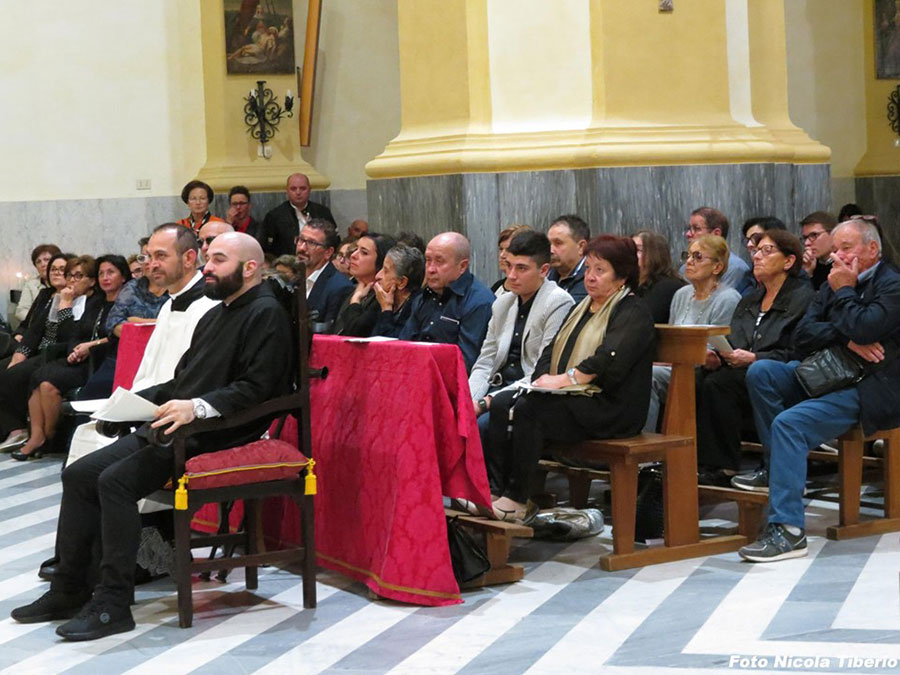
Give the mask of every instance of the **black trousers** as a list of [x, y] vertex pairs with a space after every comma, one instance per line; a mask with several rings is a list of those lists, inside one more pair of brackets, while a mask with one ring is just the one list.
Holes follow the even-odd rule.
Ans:
[[134, 574], [142, 524], [136, 501], [163, 487], [172, 474], [174, 450], [151, 445], [142, 437], [131, 434], [67, 466], [62, 474], [63, 492], [58, 526], [57, 539], [60, 560], [52, 582], [52, 589], [70, 593], [88, 591], [92, 583], [90, 571], [93, 551], [99, 548], [100, 555], [99, 581], [94, 589], [95, 595], [125, 608], [130, 604], [134, 587]]
[[489, 453], [486, 458], [489, 479], [492, 493], [522, 503], [530, 497], [538, 462], [541, 458], [546, 441], [573, 442], [600, 436], [590, 425], [590, 421], [595, 415], [598, 403], [593, 397], [531, 393], [520, 396], [514, 403], [512, 429], [509, 433], [509, 409], [512, 396], [505, 391], [491, 400], [490, 434], [491, 438]]
[[698, 399], [698, 439], [698, 465], [712, 469], [741, 470], [741, 432], [745, 422], [752, 419], [752, 409], [746, 385], [746, 368], [723, 367], [713, 371], [699, 370], [697, 383]]
[[0, 434], [4, 438], [13, 430], [27, 427], [28, 401], [30, 394], [29, 382], [33, 373], [43, 365], [43, 361], [39, 355], [28, 359], [10, 368], [0, 370]]

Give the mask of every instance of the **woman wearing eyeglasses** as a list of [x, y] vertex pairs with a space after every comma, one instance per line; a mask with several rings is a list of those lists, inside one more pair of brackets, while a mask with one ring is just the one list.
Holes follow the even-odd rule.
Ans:
[[[56, 294], [44, 313], [35, 319], [12, 357], [6, 370], [0, 372], [0, 433], [8, 434], [4, 443], [0, 444], [0, 450], [11, 450], [24, 444], [28, 436], [25, 427], [27, 412], [28, 384], [33, 373], [45, 363], [66, 354], [69, 341], [86, 330], [89, 334], [103, 305], [103, 295], [94, 293], [97, 275], [97, 264], [92, 256], [77, 256], [67, 261], [64, 270], [66, 285]], [[59, 277], [60, 259], [56, 257], [49, 262], [51, 285]]]
[[[737, 291], [721, 283], [721, 279], [728, 269], [729, 249], [724, 239], [717, 235], [704, 235], [691, 240], [684, 275], [689, 284], [676, 291], [672, 299], [669, 323], [673, 325], [729, 325], [734, 310], [741, 298]], [[654, 365], [650, 406], [645, 430], [657, 431], [661, 403], [666, 398], [671, 372], [670, 366]], [[707, 356], [707, 366], [714, 363], [715, 353], [709, 349]]]
[[[804, 247], [796, 236], [783, 230], [768, 230], [758, 242], [753, 258], [753, 273], [758, 283], [758, 287], [742, 299], [735, 310], [728, 339], [734, 351], [719, 354], [702, 374], [702, 384], [698, 384], [700, 398], [697, 410], [699, 483], [729, 487], [731, 478], [740, 468], [741, 425], [735, 421], [748, 419], [751, 406], [745, 382], [747, 370], [754, 361], [764, 359], [787, 361], [792, 357], [791, 343], [794, 329], [813, 298], [814, 292], [809, 281], [800, 277]], [[763, 468], [748, 475], [747, 479], [759, 483], [758, 487], [767, 487], [767, 471]]]
[[27, 388], [30, 429], [30, 437], [21, 450], [14, 450], [10, 457], [20, 461], [41, 458], [43, 445], [54, 436], [64, 394], [84, 386], [91, 374], [91, 367], [101, 369], [110, 355], [114, 361], [117, 345], [115, 339], [111, 340], [107, 330], [107, 319], [116, 304], [122, 288], [131, 276], [125, 258], [119, 255], [107, 254], [96, 259], [98, 291], [90, 297], [100, 303], [100, 308], [91, 324], [84, 316], [76, 325], [67, 343], [66, 354], [39, 367], [30, 377]]
[[146, 273], [136, 279], [126, 277], [126, 281], [118, 292], [113, 305], [105, 319], [104, 332], [111, 343], [106, 356], [84, 385], [79, 393], [79, 399], [106, 398], [111, 394], [117, 360], [118, 340], [126, 323], [154, 323], [159, 312], [169, 297], [165, 286], [158, 285], [157, 280], [149, 272], [150, 257], [144, 244], [137, 259]]
[[189, 216], [177, 222], [179, 224], [188, 227], [196, 233], [207, 223], [211, 221], [225, 222], [220, 218], [213, 216], [209, 210], [214, 194], [212, 188], [207, 184], [198, 180], [193, 180], [186, 184], [181, 193], [182, 201], [189, 207]]

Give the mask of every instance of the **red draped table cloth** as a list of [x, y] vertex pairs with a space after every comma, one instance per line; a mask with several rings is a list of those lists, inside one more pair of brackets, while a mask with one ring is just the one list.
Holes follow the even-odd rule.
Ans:
[[[310, 365], [314, 368], [328, 367], [328, 378], [311, 384], [311, 432], [318, 484], [316, 507], [316, 551], [319, 564], [365, 583], [376, 594], [399, 601], [424, 605], [444, 605], [462, 602], [450, 562], [442, 495], [490, 504], [486, 472], [464, 364], [457, 346], [390, 341], [353, 342], [338, 336], [314, 336]], [[287, 499], [269, 500], [264, 509], [264, 530], [268, 541], [280, 546], [300, 543], [299, 509]], [[297, 441], [295, 421], [290, 418], [281, 435], [286, 440]], [[211, 525], [216, 513], [208, 508], [197, 513], [199, 524]]]

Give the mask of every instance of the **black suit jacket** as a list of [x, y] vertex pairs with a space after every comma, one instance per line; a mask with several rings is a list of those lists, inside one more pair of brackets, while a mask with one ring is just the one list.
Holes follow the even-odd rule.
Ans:
[[[312, 288], [307, 300], [309, 311], [318, 313], [315, 323], [322, 323], [333, 324], [344, 301], [353, 291], [353, 284], [347, 277], [342, 274], [329, 261], [323, 269]], [[301, 279], [297, 284], [305, 286], [305, 279]]]
[[[299, 235], [299, 223], [294, 209], [289, 201], [285, 201], [267, 213], [262, 224], [261, 236], [257, 237], [260, 241], [264, 251], [276, 256], [285, 255], [293, 255], [296, 251], [294, 240]], [[327, 207], [309, 200], [304, 214], [309, 218], [323, 219], [335, 223], [334, 217]]]

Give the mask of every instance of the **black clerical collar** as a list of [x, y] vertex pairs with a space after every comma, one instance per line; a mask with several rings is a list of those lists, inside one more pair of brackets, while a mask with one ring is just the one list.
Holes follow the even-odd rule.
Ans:
[[273, 294], [266, 284], [260, 283], [240, 295], [229, 304], [222, 303], [227, 310], [233, 310], [238, 309], [248, 304], [261, 296]]

